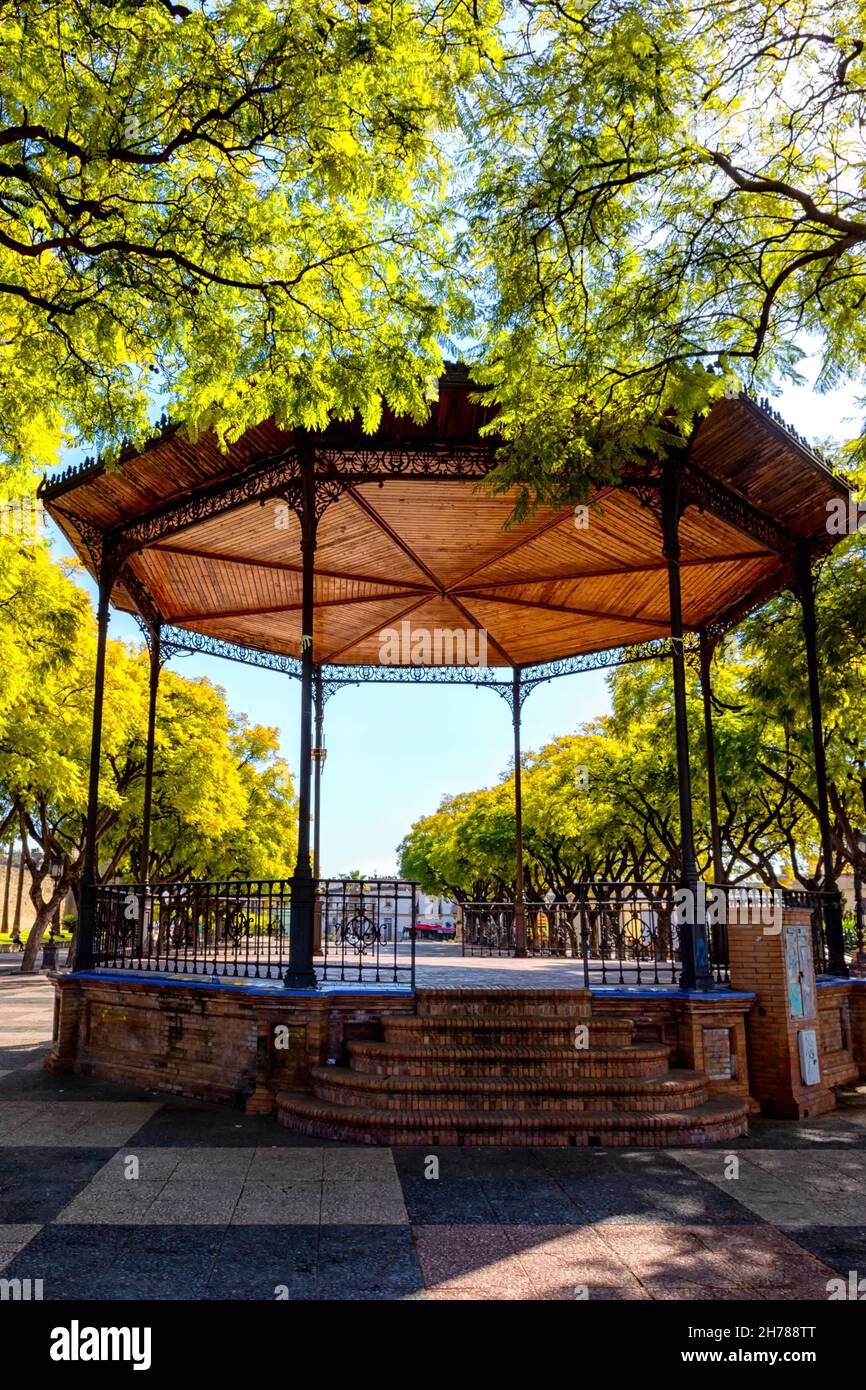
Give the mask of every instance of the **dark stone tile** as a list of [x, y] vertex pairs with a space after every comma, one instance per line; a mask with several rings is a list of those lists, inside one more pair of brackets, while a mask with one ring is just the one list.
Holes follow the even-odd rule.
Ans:
[[793, 1149], [817, 1152], [856, 1148], [862, 1149], [866, 1143], [866, 1128], [860, 1111], [860, 1122], [846, 1115], [844, 1110], [838, 1110], [814, 1120], [795, 1121], [750, 1120], [749, 1135], [733, 1142], [731, 1149]]
[[544, 1171], [556, 1174], [571, 1174], [589, 1179], [599, 1175], [609, 1180], [618, 1179], [624, 1182], [633, 1182], [647, 1177], [675, 1175], [682, 1167], [676, 1160], [662, 1150], [633, 1150], [592, 1146], [594, 1147], [540, 1148], [533, 1151], [537, 1162]]
[[162, 1097], [154, 1091], [120, 1082], [104, 1081], [71, 1074], [55, 1075], [41, 1069], [0, 1077], [0, 1103], [4, 1099], [47, 1100], [61, 1102], [67, 1101], [150, 1102], [160, 1101]]
[[150, 1225], [143, 1224], [133, 1227], [133, 1233], [123, 1250], [122, 1265], [139, 1260], [145, 1262], [160, 1257], [170, 1260], [184, 1260], [201, 1265], [213, 1260], [219, 1252], [225, 1236], [226, 1228], [221, 1226], [191, 1225], [179, 1220], [178, 1224]]
[[541, 1225], [574, 1225], [586, 1220], [581, 1208], [577, 1206], [567, 1190], [553, 1182], [525, 1181], [482, 1182], [482, 1186], [494, 1212], [496, 1221], [504, 1225], [520, 1224]]
[[239, 1107], [171, 1097], [165, 1099], [159, 1111], [147, 1121], [129, 1142], [141, 1147], [292, 1147], [326, 1147], [323, 1141], [295, 1134], [277, 1123], [274, 1117], [247, 1116]]
[[403, 1194], [410, 1222], [414, 1224], [491, 1224], [496, 1220], [490, 1201], [481, 1183], [464, 1177], [456, 1180], [448, 1176], [440, 1176], [437, 1180], [401, 1174], [400, 1178]]
[[[0, 1047], [0, 1071], [13, 1071], [26, 1067], [48, 1055], [51, 1049], [51, 1044], [44, 1044]], [[7, 1077], [1, 1079], [7, 1082], [12, 1079]]]
[[806, 1229], [786, 1231], [786, 1235], [800, 1247], [807, 1250], [846, 1278], [850, 1271], [855, 1271], [860, 1279], [866, 1278], [866, 1231], [864, 1227], [814, 1225]]
[[332, 1300], [398, 1300], [421, 1290], [424, 1286], [411, 1234], [407, 1227], [379, 1226], [324, 1226], [320, 1228], [317, 1298]]
[[641, 1222], [749, 1223], [755, 1217], [731, 1195], [686, 1169], [671, 1156], [659, 1150], [616, 1153], [602, 1150], [551, 1150], [540, 1157], [547, 1170], [586, 1218], [592, 1221], [615, 1220]]
[[109, 1269], [136, 1228], [128, 1226], [82, 1226], [64, 1225], [45, 1226], [3, 1270], [3, 1277], [43, 1279], [43, 1297], [49, 1301], [59, 1300], [94, 1299], [107, 1297], [105, 1283]]
[[318, 1257], [319, 1231], [316, 1226], [233, 1226], [226, 1229], [205, 1295], [209, 1300], [234, 1299], [276, 1301], [276, 1289], [285, 1289], [289, 1300], [312, 1299], [316, 1296], [316, 1276]]
[[203, 1298], [223, 1239], [223, 1228], [185, 1225], [137, 1226], [97, 1284], [97, 1296], [109, 1299], [178, 1300]]
[[0, 1223], [48, 1223], [91, 1181], [95, 1173], [114, 1155], [114, 1148], [80, 1148], [7, 1146], [0, 1149]]

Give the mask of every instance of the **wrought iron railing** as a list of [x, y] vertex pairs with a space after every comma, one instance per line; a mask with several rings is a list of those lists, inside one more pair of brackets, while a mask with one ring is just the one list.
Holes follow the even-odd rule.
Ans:
[[[289, 966], [291, 891], [290, 880], [225, 880], [208, 882], [99, 885], [95, 891], [94, 964], [99, 967], [222, 978], [249, 978], [280, 981]], [[415, 955], [416, 885], [400, 880], [319, 880], [315, 886], [315, 968], [321, 979], [369, 985], [414, 985]]]
[[[675, 920], [673, 891], [648, 885], [613, 883], [580, 884], [578, 891], [561, 901], [540, 903], [527, 902], [524, 907], [526, 955], [556, 957], [582, 962], [580, 968], [586, 988], [593, 984], [676, 984], [679, 972], [679, 937]], [[467, 956], [514, 956], [518, 945], [513, 903], [463, 904], [462, 951]], [[726, 962], [716, 953], [713, 963], [716, 979], [725, 979]]]
[[[99, 885], [95, 893], [94, 963], [100, 967], [198, 976], [281, 980], [289, 966], [291, 903], [289, 880], [226, 880], [213, 882]], [[524, 904], [526, 955], [574, 960], [585, 984], [677, 984], [681, 967], [681, 943], [677, 912], [679, 890], [670, 885], [584, 883], [564, 901]], [[417, 885], [402, 880], [332, 879], [315, 883], [315, 968], [321, 979], [351, 985], [414, 985]], [[711, 973], [718, 983], [728, 983], [728, 934], [738, 921], [778, 922], [782, 906], [810, 909], [816, 969], [820, 974], [828, 969], [826, 926], [828, 894], [739, 884], [724, 886], [724, 910], [706, 912]], [[462, 905], [461, 948], [465, 956], [515, 956], [518, 944], [513, 902], [476, 902]]]
[[[675, 886], [604, 882], [582, 884], [564, 901], [524, 904], [526, 955], [581, 960], [584, 984], [675, 984], [681, 966], [681, 940], [678, 913], [682, 911], [681, 890]], [[807, 908], [811, 913], [815, 966], [819, 974], [828, 970], [826, 926], [829, 895], [818, 891], [775, 889], [760, 884], [701, 885], [693, 907], [695, 919], [706, 924], [711, 973], [719, 984], [729, 983], [729, 931], [741, 923], [755, 923], [780, 931], [784, 908]], [[514, 956], [518, 947], [514, 904], [509, 902], [463, 903], [461, 941], [464, 956]]]
[[321, 946], [321, 969], [324, 978], [347, 982], [415, 985], [415, 943], [417, 912], [417, 884], [402, 880], [319, 880], [316, 901], [317, 933]]

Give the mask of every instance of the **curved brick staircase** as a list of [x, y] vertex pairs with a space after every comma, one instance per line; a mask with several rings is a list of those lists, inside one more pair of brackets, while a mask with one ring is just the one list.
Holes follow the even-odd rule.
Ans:
[[[670, 1070], [668, 1046], [632, 1042], [632, 1022], [627, 1019], [592, 1019], [590, 991], [419, 990], [416, 1014], [383, 1019], [384, 1040], [349, 1042], [349, 1067], [326, 1065], [313, 1068], [313, 1092], [281, 1092], [276, 1099], [280, 1122], [307, 1135], [371, 1144], [685, 1145], [732, 1139], [747, 1132], [747, 1108], [744, 1101], [709, 1099], [709, 1082], [702, 1073]], [[575, 1048], [576, 1026], [589, 1026], [589, 1049]]]

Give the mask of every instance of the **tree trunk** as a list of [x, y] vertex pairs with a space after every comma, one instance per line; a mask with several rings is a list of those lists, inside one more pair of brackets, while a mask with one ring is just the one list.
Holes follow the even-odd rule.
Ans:
[[32, 880], [30, 895], [36, 915], [28, 936], [20, 973], [32, 973], [38, 968], [36, 964], [45, 931], [52, 922], [59, 908], [65, 900], [69, 888], [68, 881], [55, 882], [51, 896], [46, 902], [42, 895], [42, 880]]

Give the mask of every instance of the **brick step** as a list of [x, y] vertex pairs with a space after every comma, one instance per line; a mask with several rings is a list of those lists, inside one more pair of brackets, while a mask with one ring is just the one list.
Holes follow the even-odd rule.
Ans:
[[627, 1046], [632, 1042], [633, 1022], [629, 1018], [609, 1019], [590, 1018], [573, 1020], [565, 1017], [528, 1015], [515, 1013], [507, 1016], [479, 1016], [406, 1017], [384, 1019], [385, 1039], [390, 1042], [406, 1041], [431, 1046], [513, 1046], [521, 1042], [566, 1049], [575, 1047], [575, 1027], [588, 1028], [590, 1051], [596, 1046]]
[[293, 1130], [314, 1137], [376, 1145], [427, 1144], [433, 1145], [474, 1144], [554, 1145], [563, 1146], [596, 1144], [622, 1146], [629, 1145], [654, 1147], [671, 1143], [685, 1146], [733, 1139], [747, 1132], [747, 1104], [713, 1099], [691, 1110], [643, 1113], [587, 1110], [579, 1112], [557, 1110], [512, 1112], [467, 1110], [390, 1112], [369, 1106], [344, 1106], [302, 1092], [283, 1092], [276, 1095], [277, 1112], [280, 1122]]
[[323, 1065], [312, 1068], [314, 1092], [319, 1099], [350, 1106], [406, 1112], [459, 1109], [497, 1111], [581, 1110], [664, 1111], [692, 1109], [706, 1103], [710, 1095], [706, 1076], [688, 1071], [673, 1071], [660, 1078], [595, 1078], [591, 1077], [533, 1078], [406, 1076], [387, 1076], [366, 1074], [341, 1067]]
[[506, 1016], [516, 1012], [524, 1016], [541, 1017], [561, 1017], [588, 1020], [591, 1014], [592, 1004], [591, 992], [585, 989], [565, 990], [477, 990], [463, 989], [440, 990], [420, 989], [416, 992], [417, 1012], [419, 1017], [431, 1017]]
[[587, 1051], [541, 1045], [437, 1045], [433, 1048], [416, 1042], [356, 1040], [348, 1044], [351, 1070], [374, 1075], [437, 1076], [569, 1077], [582, 1076], [626, 1077], [631, 1076], [659, 1077], [668, 1073], [669, 1047], [657, 1044], [636, 1044], [625, 1047], [597, 1047]]

